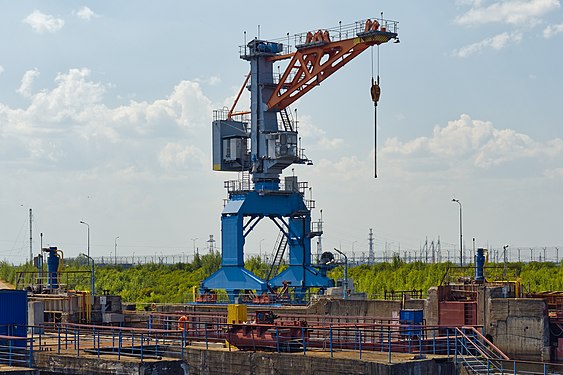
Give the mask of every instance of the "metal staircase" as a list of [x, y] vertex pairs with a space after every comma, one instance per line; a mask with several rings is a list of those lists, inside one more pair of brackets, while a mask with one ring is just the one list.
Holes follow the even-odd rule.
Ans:
[[280, 231], [275, 245], [275, 252], [273, 255], [273, 260], [266, 279], [267, 284], [271, 280], [272, 276], [275, 276], [278, 272], [288, 243], [287, 238], [283, 231]]
[[503, 374], [508, 371], [504, 367], [504, 361], [510, 360], [507, 356], [490, 342], [480, 331], [473, 327], [456, 328], [456, 334], [457, 338], [456, 347], [457, 360], [460, 361], [468, 373], [477, 375], [486, 374]]

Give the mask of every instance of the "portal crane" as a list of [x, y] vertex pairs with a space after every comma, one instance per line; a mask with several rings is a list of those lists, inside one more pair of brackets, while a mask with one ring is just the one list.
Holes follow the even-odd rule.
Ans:
[[[241, 291], [252, 290], [262, 294], [273, 288], [291, 285], [296, 299], [303, 298], [308, 288], [328, 288], [334, 283], [326, 274], [326, 267], [314, 267], [311, 262], [311, 238], [323, 233], [311, 229], [311, 210], [315, 202], [305, 199], [307, 183], [298, 181], [296, 176], [285, 176], [283, 185], [280, 178], [284, 169], [294, 164], [312, 164], [300, 147], [296, 123], [287, 107], [326, 79], [369, 47], [393, 40], [398, 41], [397, 22], [381, 18], [358, 21], [353, 24], [294, 35], [294, 46], [290, 45], [289, 33], [284, 41], [254, 39], [240, 48], [240, 58], [250, 63], [250, 71], [231, 109], [214, 111], [213, 124], [213, 170], [239, 172], [242, 179], [224, 182], [229, 196], [222, 213], [222, 261], [220, 269], [201, 283], [201, 292], [213, 289], [225, 289], [232, 301]], [[266, 282], [244, 268], [244, 243], [247, 236], [264, 217], [274, 222], [285, 238], [279, 244], [275, 258], [281, 260], [286, 246], [289, 246], [289, 267], [280, 274]], [[235, 112], [236, 105], [245, 87], [250, 90], [250, 111]], [[290, 60], [282, 75], [274, 75], [274, 63]]]

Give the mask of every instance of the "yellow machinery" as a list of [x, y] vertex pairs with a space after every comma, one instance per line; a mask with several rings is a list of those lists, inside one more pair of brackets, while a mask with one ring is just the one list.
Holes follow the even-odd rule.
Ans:
[[247, 306], [243, 304], [229, 304], [227, 308], [227, 324], [241, 324], [247, 320]]

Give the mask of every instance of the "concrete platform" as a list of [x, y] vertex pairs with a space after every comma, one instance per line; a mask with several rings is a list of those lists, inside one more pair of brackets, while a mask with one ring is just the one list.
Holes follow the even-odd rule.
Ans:
[[454, 364], [444, 358], [437, 356], [425, 359], [416, 359], [414, 354], [393, 354], [391, 358], [392, 363], [388, 364], [389, 358], [388, 353], [374, 352], [364, 352], [360, 360], [358, 351], [334, 351], [331, 359], [330, 352], [308, 351], [306, 355], [301, 352], [293, 353], [249, 352], [212, 347], [208, 349], [191, 346], [186, 348], [184, 360], [164, 356], [161, 360], [123, 357], [119, 361], [116, 355], [93, 355], [80, 352], [80, 358], [70, 352], [58, 354], [54, 352], [38, 352], [34, 354], [34, 362], [38, 369], [54, 374], [108, 374], [112, 373], [129, 374], [173, 375], [178, 374], [234, 375], [251, 374], [257, 375], [284, 374], [321, 374], [326, 375], [349, 374], [376, 374], [399, 375], [409, 374], [426, 375], [448, 375], [457, 373]]

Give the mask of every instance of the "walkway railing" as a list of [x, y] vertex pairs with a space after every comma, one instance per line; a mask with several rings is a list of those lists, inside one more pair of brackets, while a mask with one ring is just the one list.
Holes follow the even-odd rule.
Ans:
[[[440, 326], [406, 325], [390, 320], [356, 322], [346, 321], [323, 320], [321, 316], [316, 317], [302, 316], [301, 320], [307, 320], [307, 326], [296, 323], [300, 316], [286, 316], [280, 319], [279, 325], [250, 325], [254, 328], [246, 331], [251, 343], [238, 348], [249, 351], [266, 350], [273, 352], [299, 351], [306, 355], [315, 352], [326, 352], [332, 357], [339, 352], [347, 352], [349, 357], [365, 358], [366, 354], [378, 352], [386, 355], [388, 363], [393, 363], [400, 354], [414, 354], [418, 356], [434, 355], [448, 358], [478, 374], [502, 373], [507, 374], [563, 374], [563, 365], [512, 361], [481, 334], [480, 327], [463, 327], [459, 328]], [[138, 321], [135, 327], [105, 326], [66, 323], [29, 327], [30, 337], [0, 336], [0, 363], [15, 366], [33, 367], [33, 352], [38, 351], [76, 356], [115, 356], [116, 360], [138, 359], [142, 361], [149, 359], [174, 358], [188, 360], [188, 348], [198, 346], [204, 350], [209, 350], [213, 347], [224, 347], [230, 325], [226, 324], [224, 316], [213, 314], [194, 314], [184, 313], [188, 315], [170, 314], [154, 314], [146, 321]], [[259, 334], [255, 327], [261, 327], [268, 335]], [[288, 327], [292, 328], [290, 337]], [[184, 315], [186, 319], [178, 319]]]
[[32, 355], [33, 351], [33, 341], [25, 337], [0, 335], [0, 365], [4, 365], [22, 367], [32, 367], [33, 363]]
[[455, 329], [457, 347], [456, 354], [456, 360], [458, 352], [461, 361], [465, 367], [478, 374], [487, 373], [504, 373], [503, 364], [502, 360], [510, 360], [507, 356], [495, 346], [474, 327], [463, 327]]

